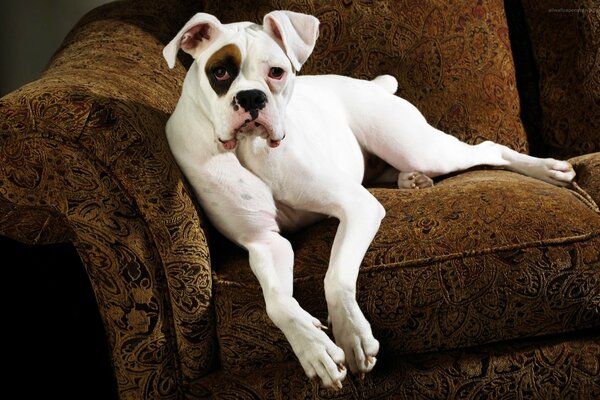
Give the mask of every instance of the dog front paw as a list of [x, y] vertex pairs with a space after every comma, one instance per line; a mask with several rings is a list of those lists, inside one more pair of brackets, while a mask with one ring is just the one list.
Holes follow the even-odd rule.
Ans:
[[350, 371], [361, 379], [364, 379], [366, 373], [370, 372], [374, 367], [377, 361], [376, 356], [379, 351], [379, 343], [372, 334], [371, 326], [362, 313], [356, 302], [352, 300], [348, 303], [343, 305], [334, 305], [329, 307], [330, 316], [329, 319], [337, 345], [341, 347], [346, 357], [346, 362]]
[[322, 386], [326, 388], [341, 389], [343, 385], [342, 384], [347, 374], [347, 370], [345, 366], [345, 360], [344, 351], [332, 342], [325, 333], [320, 330], [303, 346], [295, 352], [307, 376], [312, 379], [319, 377]]
[[270, 317], [285, 335], [307, 376], [312, 379], [318, 377], [323, 387], [337, 389], [342, 389], [342, 381], [346, 378], [347, 372], [345, 365], [345, 352], [333, 342], [325, 332], [321, 322], [302, 309], [295, 300], [291, 300], [288, 304], [276, 304], [276, 310], [271, 309]]

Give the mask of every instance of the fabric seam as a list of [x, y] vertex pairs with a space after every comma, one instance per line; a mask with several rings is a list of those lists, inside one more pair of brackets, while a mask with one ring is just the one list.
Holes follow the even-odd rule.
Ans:
[[[407, 267], [414, 268], [429, 264], [448, 261], [457, 259], [477, 257], [499, 252], [527, 249], [542, 246], [555, 246], [559, 245], [584, 242], [600, 237], [600, 232], [593, 231], [585, 234], [545, 240], [538, 242], [529, 242], [513, 245], [500, 246], [491, 248], [468, 251], [412, 260], [386, 263], [382, 263], [365, 267], [361, 267], [359, 276], [377, 270], [385, 270], [400, 267]], [[258, 282], [250, 283], [237, 282], [218, 278], [219, 274], [217, 272], [212, 276], [218, 277], [213, 282], [220, 285], [235, 287], [254, 287], [258, 286]], [[316, 275], [311, 275], [294, 278], [294, 283], [299, 283], [313, 280], [317, 278], [321, 279], [323, 275]]]

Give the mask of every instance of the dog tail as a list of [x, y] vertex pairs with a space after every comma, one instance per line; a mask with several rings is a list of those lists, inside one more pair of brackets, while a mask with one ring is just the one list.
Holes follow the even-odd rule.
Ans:
[[381, 87], [385, 90], [392, 94], [395, 94], [398, 89], [398, 84], [397, 79], [390, 75], [380, 75], [371, 81]]

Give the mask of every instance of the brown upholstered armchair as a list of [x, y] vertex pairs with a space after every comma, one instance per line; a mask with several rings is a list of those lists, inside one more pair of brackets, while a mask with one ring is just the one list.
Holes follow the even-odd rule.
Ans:
[[[73, 243], [90, 278], [107, 336], [119, 394], [122, 399], [173, 398], [401, 398], [420, 399], [473, 398], [600, 399], [600, 152], [600, 128], [600, 16], [593, 0], [576, 1], [578, 12], [559, 8], [563, 2], [531, 0], [482, 0], [475, 2], [353, 0], [334, 2], [296, 0], [180, 1], [135, 0], [114, 2], [91, 12], [72, 30], [39, 79], [0, 99], [0, 234], [29, 244]], [[578, 173], [574, 187], [562, 189], [506, 171], [491, 169], [473, 170], [439, 180], [433, 188], [420, 191], [371, 188], [388, 212], [362, 266], [357, 295], [381, 345], [378, 366], [362, 381], [350, 376], [340, 392], [325, 390], [305, 377], [283, 336], [267, 318], [259, 286], [248, 266], [245, 253], [213, 232], [169, 152], [163, 128], [176, 103], [189, 60], [183, 56], [172, 72], [161, 57], [162, 48], [193, 13], [204, 9], [226, 22], [243, 19], [259, 21], [264, 13], [280, 7], [315, 14], [322, 20], [320, 42], [302, 73], [337, 73], [366, 78], [389, 72], [400, 81], [399, 95], [417, 104], [432, 124], [473, 144], [487, 138], [523, 151], [571, 159]], [[306, 309], [323, 320], [327, 318], [322, 283], [336, 222], [329, 219], [291, 237], [296, 253], [295, 296]]]

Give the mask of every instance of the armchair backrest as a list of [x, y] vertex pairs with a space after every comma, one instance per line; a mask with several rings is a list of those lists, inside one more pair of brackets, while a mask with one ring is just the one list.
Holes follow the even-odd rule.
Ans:
[[559, 158], [566, 158], [600, 151], [600, 6], [597, 0], [581, 0], [568, 2], [552, 0], [521, 0], [526, 16], [526, 22], [539, 75], [539, 100], [542, 112], [541, 137], [546, 146], [547, 154]]
[[358, 2], [352, 1], [319, 2], [283, 0], [244, 0], [235, 2], [235, 7], [225, 5], [222, 1], [206, 0], [205, 11], [215, 15], [224, 23], [246, 20], [260, 22], [265, 13], [274, 9], [285, 8], [315, 15], [321, 20], [320, 34], [315, 51], [303, 68], [303, 74], [320, 74], [333, 73], [371, 79], [382, 74], [391, 74], [399, 80], [398, 94], [415, 104], [424, 114], [431, 124], [470, 143], [492, 140], [522, 151], [527, 151], [527, 137], [520, 119], [520, 108], [508, 30], [503, 3], [499, 1], [469, 2], [442, 2], [434, 0]]

